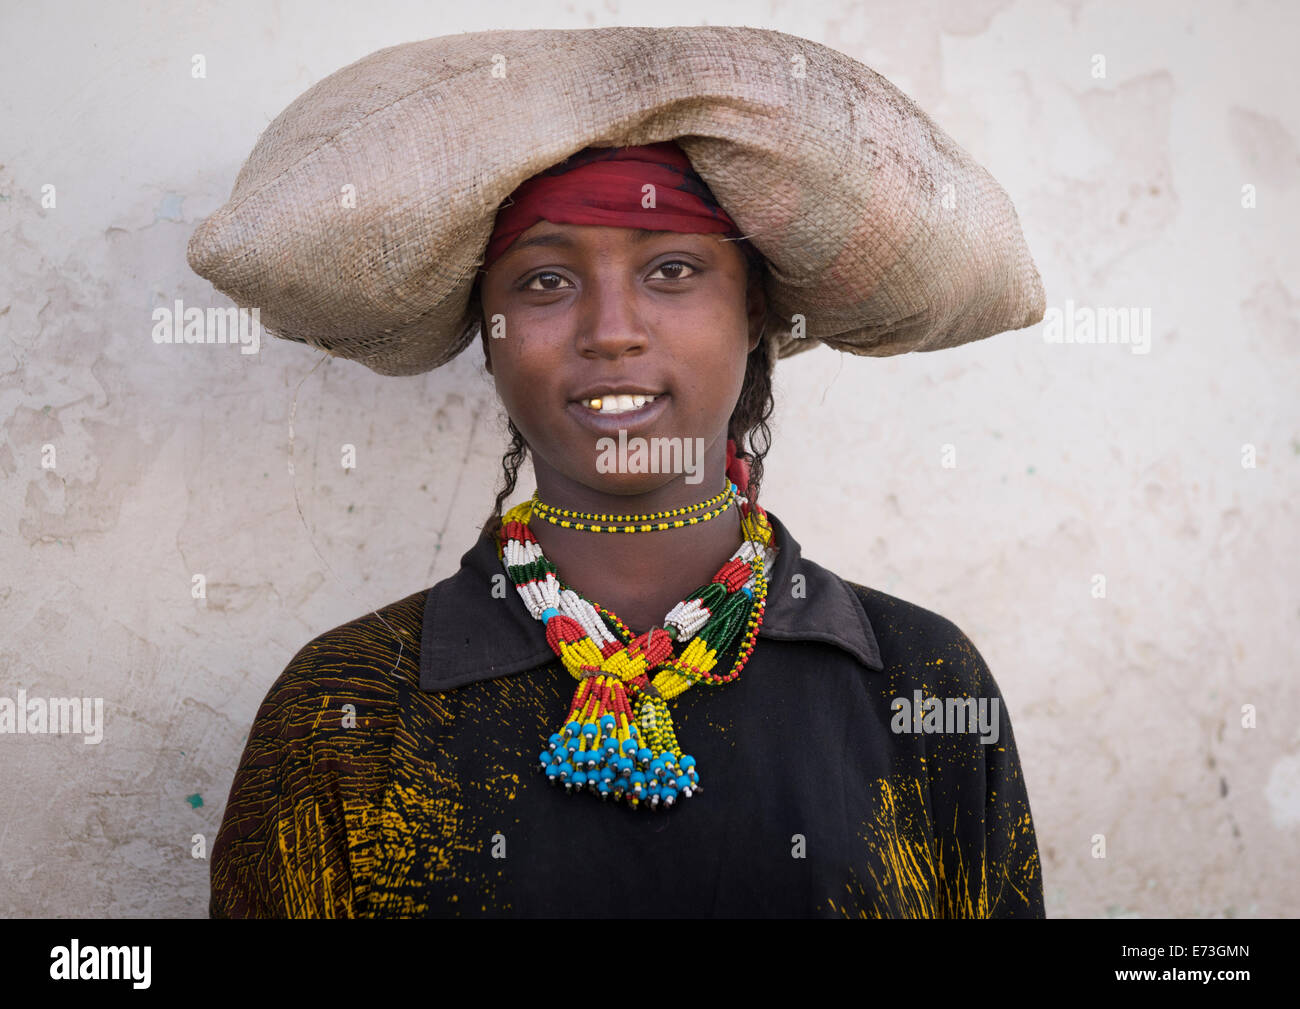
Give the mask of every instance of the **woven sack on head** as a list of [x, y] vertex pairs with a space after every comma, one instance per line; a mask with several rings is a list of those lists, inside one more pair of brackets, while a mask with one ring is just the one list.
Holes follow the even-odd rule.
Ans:
[[768, 335], [783, 358], [822, 342], [846, 353], [878, 356], [943, 349], [1036, 323], [1043, 315], [1044, 293], [1010, 199], [993, 178], [886, 79], [842, 53], [800, 37], [746, 26], [492, 31], [454, 35], [385, 48], [328, 76], [301, 95], [265, 129], [239, 173], [228, 202], [198, 226], [188, 246], [190, 266], [242, 307], [257, 307], [266, 330], [360, 362], [383, 375], [410, 375], [441, 366], [465, 348], [477, 332], [467, 301], [499, 207], [522, 181], [588, 146], [639, 145], [674, 139], [730, 216], [767, 260]]

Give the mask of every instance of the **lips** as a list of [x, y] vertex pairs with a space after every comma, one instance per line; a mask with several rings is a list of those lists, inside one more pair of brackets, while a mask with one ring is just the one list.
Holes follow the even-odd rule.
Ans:
[[570, 402], [565, 409], [583, 426], [594, 433], [604, 436], [615, 436], [621, 429], [630, 432], [650, 426], [667, 410], [671, 397], [666, 393], [659, 393], [639, 407], [624, 411], [598, 411], [580, 401]]

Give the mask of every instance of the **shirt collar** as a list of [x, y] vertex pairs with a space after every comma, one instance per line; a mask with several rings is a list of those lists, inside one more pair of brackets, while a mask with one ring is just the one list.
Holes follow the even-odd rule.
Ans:
[[[420, 687], [426, 691], [444, 691], [475, 682], [525, 671], [557, 659], [545, 639], [543, 626], [526, 611], [496, 554], [496, 545], [490, 537], [482, 536], [462, 557], [460, 571], [429, 589], [423, 619], [420, 662]], [[872, 671], [884, 670], [876, 637], [860, 601], [846, 582], [823, 567], [803, 557], [799, 544], [772, 511], [767, 512], [778, 551], [769, 579], [770, 587], [759, 638], [820, 641], [839, 647]]]

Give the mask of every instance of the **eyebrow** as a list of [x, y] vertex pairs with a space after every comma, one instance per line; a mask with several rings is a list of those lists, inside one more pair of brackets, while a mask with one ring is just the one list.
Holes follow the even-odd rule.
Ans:
[[[562, 232], [552, 232], [519, 239], [512, 243], [509, 251], [536, 246], [571, 246], [575, 244], [571, 238]], [[632, 230], [632, 242], [642, 242], [651, 237], [664, 234], [664, 232], [650, 229], [637, 228]]]

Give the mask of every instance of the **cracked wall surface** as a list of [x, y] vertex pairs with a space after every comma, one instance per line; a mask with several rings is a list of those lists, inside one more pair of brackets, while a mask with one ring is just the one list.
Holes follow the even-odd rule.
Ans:
[[[311, 83], [378, 48], [433, 35], [501, 27], [748, 23], [809, 37], [863, 60], [907, 92], [1008, 189], [1056, 311], [1129, 307], [1148, 312], [1150, 345], [1050, 343], [1043, 325], [935, 354], [853, 359], [822, 347], [780, 365], [764, 499], [813, 558], [846, 577], [943, 613], [969, 635], [997, 678], [1013, 721], [1041, 848], [1049, 916], [1278, 916], [1300, 911], [1300, 693], [1297, 683], [1300, 300], [1297, 8], [1287, 3], [941, 2], [687, 4], [574, 4], [546, 15], [523, 3], [427, 8], [302, 2], [110, 18], [90, 3], [51, 31], [40, 9], [9, 6], [0, 15], [0, 431], [0, 696], [103, 698], [103, 741], [89, 746], [74, 734], [0, 734], [0, 916], [203, 916], [207, 909], [207, 859], [253, 712], [284, 665], [311, 637], [453, 574], [491, 506], [508, 437], [477, 343], [446, 367], [415, 378], [386, 378], [265, 334], [257, 355], [229, 345], [155, 345], [150, 314], [157, 306], [230, 304], [187, 268], [184, 247], [197, 222], [222, 204], [261, 129]], [[342, 445], [356, 446], [356, 469], [339, 464]], [[206, 56], [207, 78], [191, 77], [193, 54]], [[513, 502], [534, 488], [526, 467]]]

